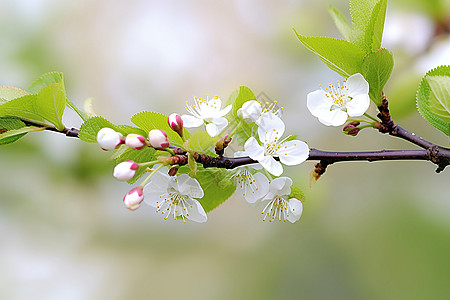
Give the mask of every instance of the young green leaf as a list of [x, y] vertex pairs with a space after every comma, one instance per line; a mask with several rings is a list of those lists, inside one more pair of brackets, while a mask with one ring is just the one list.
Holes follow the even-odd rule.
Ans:
[[372, 52], [376, 51], [381, 48], [381, 44], [384, 27], [385, 17], [386, 14], [387, 0], [381, 0], [374, 6], [365, 34], [365, 44], [367, 51], [372, 51]]
[[[168, 138], [172, 145], [179, 147], [182, 147], [183, 141], [179, 135], [169, 127], [168, 122], [168, 117], [162, 114], [154, 112], [144, 111], [132, 116], [131, 121], [137, 126], [146, 132], [150, 132], [150, 130], [155, 129], [163, 130], [167, 135]], [[184, 129], [183, 131], [183, 135], [187, 140], [190, 136], [188, 131]]]
[[382, 95], [383, 89], [385, 85], [391, 74], [393, 67], [393, 58], [391, 53], [386, 49], [381, 49], [383, 50], [372, 53], [369, 53], [364, 59], [362, 65], [362, 74], [369, 83], [369, 95], [372, 100], [377, 106], [382, 104]]
[[236, 188], [233, 183], [231, 176], [232, 176], [232, 172], [225, 169], [205, 169], [199, 166], [199, 171], [195, 177], [199, 182], [204, 192], [204, 198], [198, 199], [205, 211], [205, 212], [209, 212], [224, 202], [231, 196], [232, 196]]
[[25, 135], [26, 133], [17, 134], [12, 136], [3, 136], [4, 134], [10, 132], [8, 131], [20, 129], [27, 126], [21, 121], [21, 120], [15, 117], [0, 117], [0, 145], [8, 144], [16, 141]]
[[13, 99], [21, 97], [28, 94], [27, 92], [20, 89], [14, 87], [2, 86], [0, 88], [0, 104], [4, 103]]
[[[131, 160], [137, 163], [142, 163], [152, 161], [156, 159], [155, 156], [156, 149], [149, 147], [145, 147], [139, 150], [128, 148], [122, 152], [123, 153], [114, 159], [116, 165], [124, 161]], [[133, 178], [127, 181], [130, 185], [131, 184], [135, 183], [141, 176], [145, 174], [146, 170], [146, 167], [140, 167]]]
[[[374, 21], [373, 11], [376, 6], [381, 0], [350, 0], [350, 4], [349, 6], [352, 22], [352, 33], [350, 41], [355, 44], [367, 53], [370, 53], [372, 50], [372, 43], [373, 41], [372, 36], [374, 32], [373, 26], [375, 26], [376, 22], [379, 26], [379, 23]], [[384, 19], [383, 22], [384, 25]]]
[[361, 73], [362, 64], [365, 54], [359, 47], [352, 43], [343, 40], [325, 37], [308, 37], [300, 35], [296, 32], [298, 38], [305, 46], [319, 57], [329, 68], [346, 78], [355, 73]]
[[238, 109], [240, 109], [245, 102], [252, 100], [256, 100], [256, 96], [254, 94], [251, 90], [251, 89], [245, 86], [240, 86], [239, 89], [235, 90], [230, 96], [227, 102], [227, 105], [231, 104], [233, 105], [233, 109], [232, 110], [233, 116], [237, 117], [237, 113]]
[[26, 127], [21, 127], [23, 128], [9, 130], [5, 132], [0, 134], [0, 145], [12, 143], [13, 142], [24, 136], [26, 133], [30, 132], [34, 132], [41, 131], [45, 130], [45, 127], [25, 126]]
[[196, 130], [193, 135], [189, 138], [187, 146], [190, 151], [194, 151], [196, 152], [210, 155], [214, 153], [211, 150], [215, 145], [217, 141], [220, 138], [216, 137], [211, 137], [206, 131]]
[[40, 92], [43, 88], [50, 86], [51, 84], [58, 83], [63, 83], [63, 73], [59, 72], [49, 72], [41, 75], [40, 77], [33, 81], [33, 82], [28, 89], [28, 92], [32, 94], [36, 94]]
[[37, 95], [35, 105], [35, 109], [38, 114], [51, 123], [59, 130], [63, 130], [65, 126], [62, 123], [62, 116], [64, 112], [66, 101], [66, 97], [64, 87], [61, 83], [54, 83], [42, 89], [41, 89]]
[[348, 41], [349, 41], [350, 38], [352, 34], [352, 27], [348, 22], [344, 14], [336, 8], [331, 5], [328, 7], [328, 11], [332, 18], [335, 23], [336, 26], [344, 38]]
[[0, 106], [0, 116], [13, 116], [36, 121], [44, 122], [44, 119], [36, 110], [35, 104], [37, 99], [37, 95], [32, 94], [28, 94], [18, 98], [13, 99], [1, 105]]
[[420, 84], [417, 94], [417, 106], [420, 113], [426, 121], [450, 137], [450, 66], [441, 66], [429, 71], [423, 78]]

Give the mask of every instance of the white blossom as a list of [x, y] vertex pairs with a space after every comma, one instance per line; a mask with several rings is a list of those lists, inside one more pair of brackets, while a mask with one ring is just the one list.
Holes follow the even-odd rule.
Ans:
[[358, 73], [351, 76], [340, 85], [339, 81], [337, 81], [337, 86], [330, 84], [325, 90], [321, 89], [312, 92], [307, 95], [307, 106], [312, 115], [318, 118], [321, 123], [328, 126], [338, 126], [342, 125], [347, 121], [348, 117], [354, 117], [361, 116], [366, 112], [370, 105], [369, 90], [369, 85], [361, 74]]
[[183, 174], [179, 176], [170, 176], [167, 174], [168, 170], [164, 167], [152, 176], [150, 180], [144, 187], [145, 202], [151, 206], [157, 208], [156, 212], [159, 212], [164, 215], [166, 220], [170, 217], [174, 219], [180, 217], [185, 221], [187, 219], [201, 223], [207, 221], [207, 216], [199, 201], [193, 198], [203, 198], [204, 193], [200, 185], [197, 180], [190, 177], [186, 174]]
[[284, 107], [277, 107], [277, 101], [271, 102], [273, 103], [266, 102], [265, 105], [261, 104], [258, 100], [251, 100], [244, 103], [241, 108], [238, 108], [237, 115], [241, 117], [245, 120], [249, 122], [254, 122], [259, 125], [262, 115], [266, 113], [272, 113], [281, 118], [282, 112], [284, 109]]
[[269, 222], [276, 219], [283, 221], [287, 220], [292, 223], [296, 222], [300, 219], [303, 209], [303, 205], [301, 201], [295, 198], [289, 198], [289, 195], [291, 192], [292, 179], [285, 177], [280, 177], [271, 181], [269, 187], [269, 191], [262, 201], [268, 201], [262, 212], [264, 216], [264, 220], [268, 219]]
[[[282, 120], [273, 114], [268, 113], [263, 115], [258, 130], [258, 136], [263, 145], [259, 144], [255, 137], [250, 137], [246, 142], [244, 146], [245, 151], [249, 157], [259, 162], [267, 171], [276, 176], [280, 176], [283, 172], [283, 168], [281, 163], [288, 165], [296, 165], [301, 163], [307, 159], [309, 155], [309, 149], [306, 143], [298, 140], [287, 140], [290, 136], [284, 139], [281, 138], [285, 130], [285, 126]], [[278, 161], [274, 158], [276, 157], [280, 160]]]
[[185, 127], [189, 128], [193, 127], [197, 127], [205, 124], [205, 127], [208, 134], [213, 137], [219, 135], [225, 128], [228, 124], [228, 120], [224, 116], [232, 109], [232, 105], [229, 105], [222, 109], [222, 102], [218, 96], [215, 96], [212, 100], [197, 98], [194, 95], [194, 104], [188, 104], [188, 101], [186, 101], [186, 110], [192, 115], [182, 115], [181, 117], [183, 121]]

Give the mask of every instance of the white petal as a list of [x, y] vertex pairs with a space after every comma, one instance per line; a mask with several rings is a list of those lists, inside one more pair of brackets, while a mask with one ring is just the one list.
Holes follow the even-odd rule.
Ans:
[[369, 92], [369, 85], [367, 81], [365, 79], [360, 73], [356, 73], [351, 76], [347, 79], [346, 85], [348, 89], [348, 96], [352, 97], [353, 98], [358, 95], [363, 94], [368, 94]]
[[265, 143], [268, 141], [273, 141], [275, 138], [279, 139], [283, 134], [285, 130], [285, 125], [283, 121], [273, 113], [264, 113], [259, 120], [258, 135], [261, 142]]
[[280, 176], [283, 172], [283, 168], [280, 162], [276, 161], [272, 156], [266, 156], [261, 159], [258, 159], [258, 162], [269, 172], [273, 175], [276, 176]]
[[289, 201], [288, 206], [288, 211], [289, 209], [288, 215], [286, 219], [292, 223], [293, 223], [299, 220], [302, 214], [303, 209], [303, 205], [302, 202], [297, 199], [293, 198], [292, 197]]
[[145, 186], [143, 190], [144, 196], [144, 200], [148, 205], [154, 206], [155, 201], [159, 201], [161, 195], [167, 194], [167, 190], [169, 186], [171, 180], [169, 175], [165, 172], [158, 171], [157, 173], [153, 175], [149, 182]]
[[217, 127], [219, 131], [219, 133], [223, 131], [226, 127], [228, 124], [228, 120], [226, 118], [222, 117], [217, 117], [219, 118], [214, 118], [212, 119], [212, 123], [214, 123]]
[[199, 183], [196, 179], [192, 178], [186, 174], [183, 174], [177, 177], [177, 188], [178, 192], [182, 195], [186, 195], [193, 198], [202, 198], [204, 195], [203, 189], [201, 187]]
[[230, 105], [229, 105], [223, 109], [221, 110], [220, 111], [216, 116], [217, 117], [222, 117], [224, 116], [231, 111], [232, 107], [231, 103]]
[[291, 141], [287, 141], [280, 145], [282, 147], [277, 152], [282, 163], [288, 165], [295, 165], [299, 164], [303, 162], [308, 158], [309, 154], [309, 149], [306, 143], [298, 140], [293, 140]]
[[214, 123], [210, 123], [205, 126], [205, 127], [208, 134], [212, 137], [214, 137], [220, 134], [220, 132], [217, 127]]
[[188, 115], [182, 115], [181, 117], [183, 121], [183, 125], [188, 128], [201, 126], [204, 122], [203, 123], [203, 119]]
[[332, 99], [325, 96], [325, 91], [321, 90], [315, 90], [317, 91], [310, 92], [307, 96], [307, 107], [313, 116], [318, 117], [319, 117], [330, 110], [332, 106]]
[[354, 117], [361, 116], [366, 112], [370, 105], [370, 99], [368, 94], [361, 94], [356, 96], [350, 101], [346, 104], [347, 112], [350, 117]]
[[187, 214], [185, 214], [186, 218], [199, 223], [202, 223], [207, 221], [207, 215], [199, 201], [196, 200], [191, 198], [189, 198], [185, 200], [185, 201], [187, 205], [186, 210], [187, 208]]
[[325, 125], [330, 126], [339, 126], [344, 124], [347, 120], [348, 116], [346, 112], [340, 109], [336, 109], [329, 111], [326, 113], [319, 116], [319, 121]]
[[255, 182], [251, 183], [249, 183], [249, 187], [245, 189], [244, 193], [245, 200], [249, 203], [254, 203], [258, 200], [262, 198], [268, 193], [269, 187], [269, 181], [266, 176], [261, 173], [257, 173], [253, 175]]
[[238, 108], [237, 114], [243, 118], [251, 121], [254, 122], [259, 119], [260, 116], [262, 111], [262, 107], [260, 103], [258, 101], [254, 100], [250, 100], [250, 101], [245, 102], [239, 110]]
[[290, 194], [291, 192], [291, 188], [290, 188], [293, 182], [291, 178], [287, 177], [280, 177], [271, 181], [269, 188], [269, 191], [275, 195], [281, 196]]
[[250, 137], [245, 143], [244, 145], [245, 153], [247, 153], [248, 156], [254, 160], [258, 160], [264, 158], [264, 148], [261, 146], [259, 144], [255, 138], [254, 137]]

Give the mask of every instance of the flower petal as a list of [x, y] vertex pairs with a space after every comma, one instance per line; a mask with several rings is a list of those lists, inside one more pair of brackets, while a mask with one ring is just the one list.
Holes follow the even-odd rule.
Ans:
[[291, 140], [284, 143], [280, 145], [282, 147], [276, 152], [279, 156], [280, 160], [283, 164], [290, 165], [295, 165], [299, 164], [303, 162], [308, 158], [309, 154], [309, 149], [306, 143], [298, 140]]
[[257, 172], [259, 173], [254, 174], [253, 177], [255, 181], [251, 183], [249, 183], [249, 186], [244, 189], [244, 196], [245, 200], [249, 203], [254, 203], [258, 200], [262, 198], [268, 193], [269, 187], [269, 181], [267, 177], [261, 173]]
[[251, 137], [245, 142], [244, 146], [245, 152], [248, 156], [254, 160], [258, 160], [264, 158], [264, 148], [261, 146], [259, 144], [255, 138], [253, 137]]
[[203, 123], [203, 119], [188, 115], [182, 115], [181, 117], [183, 121], [183, 125], [188, 128], [201, 126], [204, 122]]
[[358, 95], [364, 94], [368, 94], [369, 92], [369, 85], [367, 81], [365, 79], [360, 73], [358, 73], [351, 75], [347, 80], [346, 85], [348, 89], [348, 96], [349, 96], [353, 98]]
[[260, 116], [262, 112], [262, 107], [260, 103], [255, 100], [251, 100], [244, 103], [241, 108], [238, 109], [237, 114], [237, 115], [241, 117], [245, 120], [252, 122], [254, 122], [259, 119]]
[[361, 116], [366, 112], [370, 105], [370, 99], [368, 94], [359, 94], [361, 95], [356, 95], [353, 99], [346, 104], [347, 112], [350, 117], [354, 117]]
[[299, 220], [302, 214], [303, 208], [303, 206], [302, 202], [297, 199], [293, 198], [290, 198], [288, 204], [288, 209], [289, 211], [287, 216], [286, 219], [292, 223], [293, 223]]
[[204, 194], [203, 190], [197, 180], [192, 178], [186, 174], [183, 174], [177, 177], [177, 188], [176, 188], [181, 195], [186, 195], [193, 198], [201, 198], [205, 195]]
[[335, 109], [327, 112], [318, 117], [320, 122], [325, 125], [328, 126], [339, 126], [344, 124], [347, 120], [348, 116], [346, 112], [340, 109]]
[[285, 125], [283, 121], [273, 113], [264, 113], [259, 120], [258, 134], [260, 141], [264, 143], [271, 142], [275, 140], [275, 138], [279, 139], [283, 134], [285, 130]]
[[207, 215], [199, 201], [196, 200], [191, 198], [189, 198], [185, 200], [185, 201], [187, 205], [186, 207], [187, 213], [185, 214], [186, 218], [199, 223], [202, 223], [207, 221]]
[[329, 112], [332, 106], [332, 100], [331, 98], [327, 98], [326, 95], [325, 91], [321, 90], [315, 90], [317, 91], [310, 92], [307, 96], [307, 107], [313, 116], [318, 117], [319, 117], [328, 112]]
[[280, 196], [287, 195], [291, 193], [291, 188], [290, 188], [293, 182], [291, 178], [287, 177], [280, 177], [271, 181], [269, 188], [270, 193]]
[[227, 106], [218, 113], [217, 113], [216, 117], [222, 117], [229, 113], [231, 111], [232, 107], [231, 103], [230, 105]]
[[280, 176], [283, 172], [283, 168], [280, 162], [276, 161], [272, 156], [265, 156], [261, 159], [258, 159], [258, 162], [270, 173], [275, 176]]

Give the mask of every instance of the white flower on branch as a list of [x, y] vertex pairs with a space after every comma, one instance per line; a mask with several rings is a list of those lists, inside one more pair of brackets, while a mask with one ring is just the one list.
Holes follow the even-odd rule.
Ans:
[[262, 201], [269, 201], [264, 208], [262, 212], [264, 216], [264, 220], [268, 219], [270, 223], [273, 220], [278, 219], [279, 221], [283, 221], [287, 220], [292, 223], [296, 222], [300, 219], [303, 209], [303, 205], [301, 201], [295, 198], [289, 198], [291, 191], [292, 179], [285, 177], [280, 177], [271, 181], [269, 187], [269, 191]]
[[185, 127], [189, 128], [193, 127], [197, 127], [205, 124], [205, 127], [208, 134], [213, 137], [219, 135], [225, 128], [228, 124], [228, 120], [224, 116], [232, 109], [232, 105], [228, 105], [228, 106], [222, 109], [222, 102], [218, 96], [215, 96], [212, 100], [197, 98], [194, 95], [194, 104], [188, 104], [188, 101], [186, 101], [186, 110], [192, 115], [182, 115], [181, 117], [183, 121]]
[[354, 117], [361, 116], [366, 112], [370, 105], [369, 90], [369, 84], [360, 73], [357, 73], [344, 80], [342, 87], [337, 80], [337, 86], [330, 84], [325, 90], [321, 89], [312, 92], [307, 95], [307, 106], [312, 115], [318, 118], [321, 123], [328, 126], [338, 126], [342, 125], [347, 121], [348, 117]]
[[[273, 114], [265, 113], [262, 118], [258, 130], [258, 136], [263, 145], [259, 144], [255, 137], [250, 137], [245, 143], [244, 148], [247, 155], [254, 160], [257, 160], [267, 171], [276, 176], [280, 176], [283, 172], [283, 168], [281, 163], [288, 165], [296, 165], [301, 163], [307, 159], [309, 154], [309, 149], [306, 143], [298, 140], [286, 140], [291, 137], [289, 136], [281, 140], [281, 138], [285, 130], [284, 122], [279, 118]], [[279, 158], [278, 162], [275, 158]]]
[[[245, 199], [248, 203], [254, 203], [258, 200], [262, 199], [267, 193], [269, 188], [269, 181], [266, 176], [261, 173], [252, 174], [251, 169], [260, 169], [263, 167], [259, 164], [250, 164], [252, 165], [242, 166], [238, 167], [234, 175], [235, 184], [242, 192]], [[234, 156], [237, 157], [242, 157], [247, 156], [245, 152], [241, 151], [237, 151]]]
[[202, 223], [207, 221], [207, 216], [200, 202], [193, 198], [202, 198], [204, 193], [198, 181], [190, 177], [186, 174], [183, 174], [177, 177], [168, 175], [168, 170], [164, 167], [152, 176], [148, 184], [146, 184], [144, 188], [145, 202], [151, 206], [157, 208], [157, 211], [164, 215], [166, 220], [170, 217], [174, 219], [181, 218], [185, 223], [187, 219], [197, 222]]
[[266, 113], [272, 113], [281, 118], [282, 112], [285, 108], [277, 106], [277, 100], [271, 103], [267, 102], [263, 106], [258, 100], [251, 100], [244, 103], [241, 108], [238, 108], [237, 115], [241, 117], [245, 120], [251, 123], [254, 122], [259, 125], [262, 115]]

